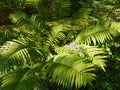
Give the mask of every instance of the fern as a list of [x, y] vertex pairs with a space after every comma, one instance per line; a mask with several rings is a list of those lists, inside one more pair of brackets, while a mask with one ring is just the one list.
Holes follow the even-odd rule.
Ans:
[[[1, 86], [0, 89], [5, 90], [36, 90], [36, 88], [39, 90], [43, 90], [43, 87], [49, 84], [54, 84], [69, 89], [80, 89], [88, 84], [92, 85], [92, 81], [95, 80], [96, 75], [93, 73], [95, 69], [102, 68], [105, 72], [105, 62], [106, 56], [102, 49], [93, 45], [97, 45], [105, 42], [105, 43], [111, 40], [118, 35], [120, 31], [119, 28], [119, 23], [106, 24], [102, 24], [97, 21], [97, 25], [93, 18], [97, 16], [91, 15], [94, 9], [90, 8], [84, 8], [84, 5], [87, 5], [86, 1], [81, 1], [76, 5], [82, 5], [77, 7], [72, 7], [74, 0], [48, 0], [33, 0], [15, 0], [15, 4], [16, 8], [22, 9], [22, 11], [15, 11], [10, 14], [10, 20], [14, 23], [13, 27], [15, 27], [13, 31], [0, 30], [0, 40], [2, 43], [0, 49], [0, 76], [1, 74], [0, 82]], [[35, 9], [28, 16], [24, 11], [29, 9], [29, 7]], [[4, 2], [10, 4], [13, 0], [7, 0]], [[15, 37], [14, 34], [9, 33], [14, 31], [18, 33]], [[72, 8], [76, 8], [75, 13], [74, 11], [72, 15]], [[19, 7], [19, 2], [24, 7]], [[92, 5], [89, 1], [88, 5]], [[10, 39], [18, 39], [12, 41]], [[10, 40], [3, 44], [6, 40]], [[22, 39], [23, 36], [26, 39]], [[48, 83], [46, 84], [42, 82]], [[92, 20], [88, 19], [91, 18]]]
[[74, 42], [70, 44], [63, 47], [61, 47], [55, 48], [56, 52], [60, 54], [75, 54], [79, 55], [82, 59], [83, 57], [83, 62], [88, 62], [94, 65], [95, 66], [99, 67], [103, 69], [105, 72], [105, 67], [104, 69], [105, 65], [105, 58], [108, 58], [105, 56], [105, 52], [100, 48], [93, 46], [81, 45], [77, 44]]
[[4, 75], [1, 80], [3, 81], [1, 83], [3, 84], [1, 86], [2, 90], [24, 90], [22, 89], [27, 90], [29, 90], [27, 89], [32, 90], [33, 90], [35, 86], [36, 85], [38, 85], [36, 83], [38, 82], [38, 78], [33, 74], [33, 71], [32, 73], [30, 68], [20, 68], [15, 71], [11, 72], [10, 72]]
[[79, 56], [78, 56], [74, 54], [62, 54], [55, 56], [53, 60], [53, 62], [49, 62], [46, 67], [46, 70], [45, 70], [47, 77], [51, 78], [52, 82], [54, 82], [58, 84], [59, 85], [61, 85], [66, 88], [72, 88], [74, 86], [77, 88], [81, 88], [82, 86], [86, 86], [87, 84], [91, 84], [91, 81], [95, 79], [95, 74], [91, 73], [94, 69], [92, 64], [88, 63], [81, 62], [82, 57], [81, 59]]
[[77, 20], [81, 21], [81, 20], [89, 18], [88, 17], [90, 12], [90, 8], [81, 8], [73, 14], [71, 18], [73, 20]]
[[[31, 17], [29, 17], [24, 12], [21, 12], [21, 11], [16, 11], [10, 14], [10, 19], [19, 26], [18, 27], [20, 27], [22, 29], [22, 31], [25, 31], [28, 32], [29, 30], [30, 32], [33, 31], [34, 32], [34, 31], [40, 32], [40, 30], [42, 29], [43, 26], [41, 25], [41, 21], [40, 22], [39, 15], [38, 16], [37, 15], [33, 15]], [[42, 24], [43, 24], [43, 23]], [[26, 30], [27, 30], [27, 31]]]
[[59, 20], [66, 17], [70, 15], [71, 2], [68, 0], [54, 0], [53, 3], [53, 7], [52, 5], [53, 9], [53, 18], [55, 19], [59, 19]]
[[106, 41], [112, 40], [113, 38], [113, 37], [117, 36], [117, 35], [119, 31], [118, 29], [110, 27], [109, 29], [108, 25], [104, 25], [96, 24], [98, 25], [88, 27], [80, 32], [81, 33], [77, 36], [76, 41], [76, 42], [81, 43], [88, 44], [92, 44], [96, 45], [97, 44], [104, 43]]
[[5, 44], [5, 41], [9, 41], [13, 39], [17, 39], [20, 34], [20, 32], [16, 31], [16, 28], [14, 28], [11, 26], [4, 26], [0, 28], [0, 44], [1, 46], [4, 42]]
[[58, 23], [57, 25], [53, 26], [51, 31], [48, 35], [48, 39], [46, 43], [48, 46], [51, 45], [55, 46], [53, 45], [58, 45], [62, 42], [59, 41], [63, 41], [66, 37], [65, 33], [69, 31], [70, 27], [71, 26], [67, 24], [63, 24], [59, 23], [61, 24]]
[[[23, 42], [17, 41], [10, 41], [7, 43], [6, 44], [6, 45], [1, 46], [0, 51], [1, 51], [0, 54], [0, 71], [2, 72], [6, 72], [10, 70], [13, 70], [20, 67], [31, 66], [33, 63], [32, 59], [33, 60], [35, 61], [33, 62], [37, 62], [42, 58], [46, 58], [44, 57], [45, 54], [46, 53], [41, 50], [36, 48], [34, 48], [34, 44], [32, 45], [30, 40], [26, 42], [26, 40], [23, 40]], [[42, 54], [44, 53], [44, 55]], [[33, 53], [35, 54], [32, 54]]]

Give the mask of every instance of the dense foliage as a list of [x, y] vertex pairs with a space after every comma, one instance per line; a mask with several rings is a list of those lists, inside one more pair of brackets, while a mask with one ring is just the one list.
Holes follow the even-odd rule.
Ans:
[[3, 90], [99, 90], [116, 90], [119, 88], [120, 72], [120, 61], [119, 63], [120, 58], [119, 51], [120, 47], [119, 43], [120, 31], [120, 0], [1, 0], [0, 3], [0, 57], [0, 89]]

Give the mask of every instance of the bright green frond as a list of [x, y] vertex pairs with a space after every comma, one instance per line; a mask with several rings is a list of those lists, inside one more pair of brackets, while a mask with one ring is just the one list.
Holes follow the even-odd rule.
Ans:
[[102, 43], [106, 41], [114, 39], [112, 38], [116, 36], [117, 36], [118, 32], [119, 31], [115, 28], [109, 27], [108, 25], [104, 25], [96, 24], [98, 25], [88, 27], [80, 32], [81, 33], [77, 36], [76, 41], [78, 43], [90, 44], [94, 44], [94, 45]]
[[66, 38], [65, 32], [66, 33], [70, 28], [71, 27], [67, 24], [58, 24], [55, 26], [53, 26], [51, 31], [48, 35], [48, 40], [46, 44], [51, 45], [58, 44]]
[[26, 65], [27, 60], [29, 62], [31, 59], [29, 54], [26, 48], [26, 46], [22, 45], [12, 41], [10, 41], [5, 44], [6, 45], [1, 46], [0, 51], [1, 51], [0, 54], [0, 71], [2, 72], [3, 71], [7, 71], [8, 70], [9, 72], [9, 69], [13, 69], [20, 66], [25, 65]]
[[62, 54], [76, 54], [81, 58], [83, 59], [80, 59], [84, 62], [87, 62], [93, 64], [94, 66], [101, 67], [105, 72], [104, 66], [105, 68], [105, 57], [106, 59], [105, 53], [102, 49], [95, 46], [90, 46], [82, 44], [84, 45], [81, 45], [77, 44], [74, 42], [70, 44], [63, 47], [56, 48], [56, 52], [61, 55]]
[[34, 35], [37, 33], [35, 32], [40, 33], [37, 35], [40, 35], [40, 37], [43, 32], [43, 25], [44, 27], [43, 20], [42, 22], [39, 16], [40, 15], [32, 15], [31, 17], [27, 16], [24, 12], [18, 11], [16, 11], [10, 14], [10, 19], [15, 23], [18, 25], [19, 29], [22, 33], [24, 33], [29, 36], [30, 35]]
[[10, 14], [10, 18], [13, 23], [18, 23], [16, 22], [22, 18], [25, 18], [23, 19], [27, 18], [27, 17], [26, 13], [25, 13], [21, 11], [16, 11]]
[[80, 57], [74, 54], [62, 54], [55, 56], [55, 58], [53, 60], [53, 62], [49, 63], [46, 69], [46, 74], [47, 72], [48, 77], [51, 77], [51, 80], [59, 85], [61, 85], [66, 88], [70, 88], [74, 86], [77, 88], [81, 88], [82, 86], [86, 86], [87, 84], [91, 84], [92, 80], [96, 79], [95, 78], [95, 74], [92, 73], [92, 72], [94, 69], [92, 64], [83, 62], [82, 61]]
[[5, 44], [6, 45], [1, 46], [0, 51], [0, 71], [3, 72], [9, 71], [17, 68], [18, 67], [31, 66], [33, 63], [33, 59], [34, 61], [34, 62], [38, 62], [39, 61], [40, 63], [41, 58], [45, 58], [46, 53], [42, 50], [35, 48], [34, 49], [35, 43], [33, 43], [33, 42], [29, 40], [26, 42], [26, 40], [21, 41], [23, 42], [19, 41], [10, 41]]

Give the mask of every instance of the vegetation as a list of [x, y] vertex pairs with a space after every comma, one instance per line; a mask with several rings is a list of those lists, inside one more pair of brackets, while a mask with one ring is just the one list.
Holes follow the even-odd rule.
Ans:
[[120, 46], [119, 42], [120, 32], [120, 0], [1, 0], [0, 3], [0, 57], [0, 90], [98, 90], [96, 89], [105, 90], [117, 90], [119, 87], [120, 61], [119, 63], [120, 58], [119, 51]]

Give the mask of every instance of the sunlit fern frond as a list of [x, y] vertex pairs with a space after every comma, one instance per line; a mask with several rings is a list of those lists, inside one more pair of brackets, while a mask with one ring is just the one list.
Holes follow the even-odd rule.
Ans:
[[106, 65], [105, 64], [107, 56], [104, 54], [106, 54], [103, 49], [96, 46], [91, 46], [81, 45], [81, 48], [80, 48], [83, 52], [83, 53], [86, 58], [86, 60], [90, 61], [93, 65], [101, 68], [105, 71], [105, 67]]
[[59, 44], [58, 45], [61, 43], [65, 43], [63, 42], [66, 37], [65, 33], [69, 31], [70, 27], [69, 24], [58, 24], [55, 26], [53, 26], [51, 31], [48, 35], [48, 39], [46, 43], [48, 46], [51, 45], [57, 44], [55, 45]]
[[33, 46], [35, 46], [35, 42], [34, 44], [33, 42], [29, 40], [26, 42], [26, 40], [19, 41], [13, 40], [15, 41], [8, 41], [5, 45], [1, 46], [0, 51], [0, 71], [2, 72], [6, 72], [10, 70], [13, 70], [20, 67], [31, 66], [33, 64], [35, 63], [33, 62], [37, 62], [39, 61], [40, 63], [41, 58], [45, 58], [43, 54], [45, 52], [42, 50], [38, 49]]
[[120, 22], [111, 22], [111, 23], [110, 27], [119, 31], [120, 33]]
[[111, 27], [113, 28], [117, 28], [115, 29], [119, 31], [118, 33], [118, 36], [114, 38], [114, 42], [113, 40], [112, 45], [119, 46], [120, 44], [120, 22], [113, 22], [112, 24], [111, 22]]
[[70, 0], [54, 0], [53, 3], [53, 7], [52, 5], [53, 11], [53, 18], [55, 19], [59, 19], [64, 18], [70, 15], [71, 11], [71, 4]]
[[23, 11], [21, 14], [21, 11], [18, 11], [11, 13], [10, 17], [13, 21], [13, 22], [17, 24], [18, 27], [17, 27], [23, 36], [31, 38], [40, 43], [39, 44], [41, 47], [43, 44], [44, 38], [48, 35], [45, 35], [47, 31], [45, 31], [47, 27], [44, 22], [44, 19], [42, 20], [40, 15], [33, 15], [30, 17], [31, 16], [26, 16], [26, 15]]
[[81, 45], [77, 44], [74, 42], [72, 43], [71, 43], [68, 45], [62, 46], [64, 47], [59, 47], [55, 49], [57, 53], [62, 54], [76, 54], [80, 56], [80, 57], [85, 59], [83, 59], [83, 63], [85, 61], [86, 62], [90, 62], [88, 63], [94, 64], [92, 65], [102, 68], [105, 72], [105, 67], [104, 69], [105, 65], [105, 58], [106, 60], [107, 56], [105, 56], [105, 53], [102, 49], [95, 46]]
[[3, 72], [9, 71], [11, 69], [17, 68], [17, 67], [26, 65], [26, 61], [30, 62], [31, 59], [29, 54], [26, 48], [26, 46], [22, 45], [19, 44], [15, 42], [10, 41], [5, 44], [6, 45], [1, 46], [0, 51], [1, 51], [0, 54], [0, 71]]
[[19, 11], [15, 11], [11, 13], [9, 17], [10, 17], [10, 18], [13, 23], [18, 23], [16, 22], [22, 18], [24, 19], [27, 18], [27, 14], [24, 12], [17, 10]]
[[52, 62], [48, 62], [46, 65], [45, 71], [48, 78], [50, 78], [51, 81], [58, 84], [59, 85], [61, 85], [66, 88], [70, 88], [74, 87], [77, 88], [77, 89], [82, 87], [83, 86], [87, 86], [85, 85], [90, 84], [91, 86], [91, 82], [95, 79], [95, 74], [92, 73], [93, 70], [95, 70], [94, 66], [92, 64], [88, 63], [82, 62], [82, 57], [81, 59], [78, 55], [74, 54], [59, 54], [61, 55], [56, 55], [53, 60]]
[[92, 44], [94, 45], [106, 42], [114, 39], [112, 38], [116, 36], [117, 36], [119, 32], [119, 31], [115, 26], [113, 29], [112, 25], [110, 28], [109, 25], [103, 24], [105, 25], [101, 24], [103, 25], [99, 24], [98, 24], [96, 25], [90, 26], [80, 32], [81, 33], [77, 36], [76, 41], [77, 43]]
[[16, 11], [10, 14], [10, 18], [13, 22], [17, 24], [20, 30], [21, 31], [28, 34], [35, 34], [35, 32], [39, 32], [37, 33], [41, 34], [39, 33], [43, 32], [43, 24], [41, 20], [39, 19], [39, 15], [33, 15], [30, 17], [26, 15], [26, 13], [20, 11]]

